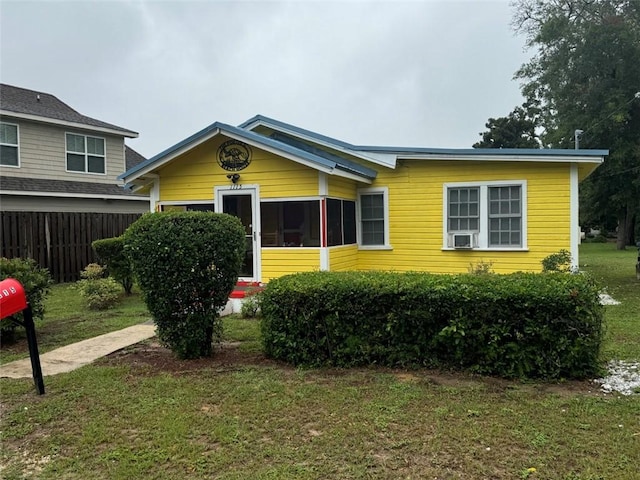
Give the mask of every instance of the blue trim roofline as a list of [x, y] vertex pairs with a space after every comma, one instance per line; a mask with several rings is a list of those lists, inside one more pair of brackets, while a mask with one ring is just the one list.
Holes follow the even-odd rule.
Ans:
[[466, 148], [460, 149], [416, 147], [372, 146], [351, 144], [334, 138], [323, 135], [259, 114], [242, 123], [237, 127], [245, 129], [252, 124], [262, 122], [267, 126], [271, 126], [289, 131], [357, 152], [383, 153], [394, 154], [405, 154], [409, 153], [420, 154], [453, 155], [520, 155], [565, 156], [605, 156], [609, 154], [609, 150], [580, 150], [558, 149], [526, 149], [508, 148], [502, 149], [480, 148]]
[[336, 156], [330, 158], [300, 149], [286, 143], [243, 129], [219, 122], [215, 122], [210, 125], [127, 171], [120, 175], [117, 179], [123, 179], [143, 170], [169, 155], [195, 142], [216, 130], [242, 138], [248, 141], [264, 145], [286, 153], [328, 169], [336, 169], [355, 174], [373, 180], [377, 175], [377, 171], [340, 158]]
[[349, 149], [354, 149], [354, 146], [346, 142], [311, 131], [277, 120], [259, 114], [237, 126], [246, 130], [249, 125], [258, 122], [264, 122], [265, 124], [272, 125], [279, 128], [289, 130], [298, 134], [310, 137], [334, 145]]
[[334, 162], [342, 167], [342, 168], [350, 170], [354, 173], [365, 175], [372, 179], [377, 176], [377, 171], [373, 169], [362, 166], [357, 163], [324, 150], [312, 145], [306, 143], [293, 136], [277, 131], [270, 135], [270, 138], [316, 156], [321, 157]]
[[609, 155], [609, 150], [603, 149], [545, 149], [491, 148], [465, 148], [461, 149], [439, 148], [426, 148], [370, 146], [353, 146], [353, 150], [376, 153], [387, 153], [408, 154], [463, 155], [467, 156], [480, 155], [489, 155], [493, 156], [508, 155], [560, 156], [592, 156], [596, 157]]
[[161, 158], [189, 144], [216, 129], [220, 127], [220, 122], [215, 122], [210, 125], [179, 142], [154, 156], [126, 171], [117, 178], [122, 179], [136, 173], [141, 170], [154, 163]]
[[[478, 157], [522, 156], [537, 157], [553, 156], [558, 157], [602, 157], [609, 154], [609, 150], [533, 149], [478, 149], [470, 148], [460, 149], [371, 146], [357, 146], [261, 115], [257, 115], [236, 127], [219, 122], [215, 122], [120, 175], [117, 179], [124, 179], [136, 174], [175, 152], [201, 139], [216, 130], [287, 153], [300, 159], [331, 170], [336, 169], [372, 180], [378, 175], [375, 170], [309, 145], [296, 139], [295, 135], [310, 138], [357, 156], [359, 152], [375, 154], [384, 154], [399, 157], [416, 157], [432, 155]], [[285, 135], [279, 138], [276, 134], [275, 138], [262, 135], [248, 129], [249, 125], [261, 123]], [[287, 131], [294, 135], [286, 135]]]

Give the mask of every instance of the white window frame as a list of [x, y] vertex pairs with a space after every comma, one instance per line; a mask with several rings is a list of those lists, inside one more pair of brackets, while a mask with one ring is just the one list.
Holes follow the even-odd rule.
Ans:
[[16, 128], [16, 133], [17, 143], [15, 144], [0, 142], [0, 145], [3, 146], [16, 147], [18, 164], [16, 165], [12, 165], [0, 164], [0, 166], [10, 168], [20, 168], [21, 163], [20, 158], [20, 138], [19, 125], [14, 123], [6, 122], [0, 122], [0, 124], [4, 125], [15, 126]]
[[[107, 143], [105, 138], [90, 135], [86, 135], [73, 132], [65, 132], [65, 172], [71, 173], [107, 176]], [[79, 155], [84, 155], [84, 171], [74, 170], [68, 170], [68, 154]], [[84, 138], [84, 152], [69, 151], [67, 137], [68, 135], [72, 135]], [[87, 148], [88, 150], [87, 139], [92, 137], [93, 139], [102, 140], [104, 148], [104, 154], [102, 155], [88, 153]], [[97, 157], [102, 157], [104, 162], [104, 172], [88, 172], [88, 156]]]
[[[448, 232], [448, 211], [449, 207], [448, 194], [449, 189], [454, 188], [466, 188], [475, 187], [480, 189], [479, 196], [480, 203], [479, 208], [479, 230], [471, 232], [476, 234], [476, 244], [472, 250], [501, 251], [528, 251], [527, 234], [527, 180], [502, 180], [498, 181], [460, 182], [443, 184], [443, 242], [442, 250], [457, 250], [451, 245], [449, 233], [466, 233], [464, 232]], [[488, 191], [489, 187], [520, 187], [521, 191], [521, 226], [522, 244], [518, 246], [503, 246], [489, 247], [489, 195]]]
[[[356, 231], [358, 247], [361, 250], [391, 250], [392, 248], [390, 241], [389, 230], [389, 200], [388, 187], [372, 187], [366, 188], [358, 189], [357, 193], [356, 214]], [[361, 214], [362, 196], [373, 195], [380, 195], [381, 193], [383, 197], [384, 219], [384, 243], [379, 245], [362, 245], [362, 221]]]

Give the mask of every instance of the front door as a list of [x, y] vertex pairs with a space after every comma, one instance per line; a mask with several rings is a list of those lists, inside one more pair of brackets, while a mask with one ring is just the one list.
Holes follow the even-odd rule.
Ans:
[[216, 189], [216, 201], [215, 203], [216, 211], [229, 214], [238, 217], [241, 221], [245, 230], [245, 256], [241, 269], [239, 279], [245, 281], [260, 281], [260, 263], [259, 255], [260, 251], [258, 243], [260, 238], [259, 231], [259, 211], [257, 203], [257, 192], [255, 188], [248, 188], [243, 186], [243, 188], [237, 189], [218, 187]]

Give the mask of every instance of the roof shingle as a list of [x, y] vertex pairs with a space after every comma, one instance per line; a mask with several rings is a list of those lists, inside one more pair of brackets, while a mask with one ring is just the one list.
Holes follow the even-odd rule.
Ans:
[[44, 192], [53, 194], [57, 193], [70, 194], [74, 194], [78, 196], [91, 195], [137, 196], [146, 198], [146, 195], [138, 195], [133, 193], [129, 190], [115, 184], [72, 181], [63, 180], [37, 179], [21, 177], [16, 177], [2, 176], [0, 179], [0, 191], [23, 192]]
[[7, 112], [31, 115], [89, 126], [109, 129], [119, 131], [125, 136], [130, 136], [137, 137], [138, 133], [109, 123], [94, 119], [81, 114], [54, 96], [50, 94], [4, 84], [0, 84], [0, 109]]

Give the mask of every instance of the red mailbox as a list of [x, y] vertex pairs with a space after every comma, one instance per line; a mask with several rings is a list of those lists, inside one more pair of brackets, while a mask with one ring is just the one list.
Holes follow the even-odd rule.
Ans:
[[15, 279], [8, 278], [0, 282], [0, 319], [3, 319], [14, 314], [22, 311], [27, 308], [27, 301], [25, 292], [23, 286]]
[[39, 394], [44, 394], [44, 385], [39, 356], [34, 322], [31, 308], [27, 300], [24, 288], [16, 279], [8, 278], [0, 282], [0, 321], [17, 313], [23, 312], [23, 321], [13, 318], [11, 320], [25, 328], [27, 336], [34, 381]]

